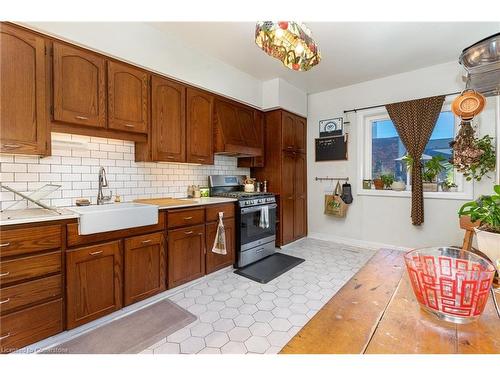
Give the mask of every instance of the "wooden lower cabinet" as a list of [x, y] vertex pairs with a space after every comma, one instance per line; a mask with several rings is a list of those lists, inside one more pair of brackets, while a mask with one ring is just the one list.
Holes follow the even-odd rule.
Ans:
[[206, 226], [206, 272], [207, 274], [231, 265], [235, 262], [235, 219], [224, 219], [223, 222], [225, 230], [226, 242], [226, 248], [227, 254], [223, 255], [212, 252], [212, 248], [215, 240], [218, 226], [218, 222], [207, 223]]
[[205, 275], [205, 225], [197, 225], [168, 231], [168, 288], [172, 288]]
[[127, 238], [124, 243], [124, 305], [126, 306], [152, 296], [165, 290], [166, 286], [165, 240], [162, 232]]
[[0, 353], [8, 353], [19, 349], [25, 346], [41, 340], [56, 334], [63, 330], [63, 305], [62, 298], [54, 301], [49, 302], [29, 308], [4, 316], [0, 317]]
[[122, 258], [120, 241], [113, 241], [102, 244], [90, 246], [69, 251], [66, 253], [67, 303], [67, 328], [71, 329], [120, 309], [122, 305]]

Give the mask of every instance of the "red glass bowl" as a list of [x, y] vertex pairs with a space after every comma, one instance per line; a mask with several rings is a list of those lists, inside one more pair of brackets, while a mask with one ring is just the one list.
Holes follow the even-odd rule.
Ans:
[[452, 247], [429, 247], [410, 251], [404, 256], [407, 269], [414, 293], [421, 307], [441, 319], [456, 323], [469, 323], [479, 318], [483, 311], [487, 302], [495, 271], [490, 261], [472, 252]]

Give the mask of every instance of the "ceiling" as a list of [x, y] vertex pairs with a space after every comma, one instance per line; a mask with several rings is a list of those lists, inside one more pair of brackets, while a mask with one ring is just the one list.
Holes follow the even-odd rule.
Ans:
[[279, 77], [308, 93], [313, 93], [350, 85], [361, 82], [451, 61], [457, 61], [460, 53], [464, 48], [483, 38], [500, 31], [500, 22], [445, 22], [441, 23], [409, 22], [306, 22], [319, 46], [322, 54], [322, 62], [308, 72], [294, 72], [285, 67], [277, 60], [268, 56], [254, 44], [255, 23], [247, 22], [158, 22], [149, 24], [175, 37], [189, 46], [223, 61], [260, 80], [266, 80]]

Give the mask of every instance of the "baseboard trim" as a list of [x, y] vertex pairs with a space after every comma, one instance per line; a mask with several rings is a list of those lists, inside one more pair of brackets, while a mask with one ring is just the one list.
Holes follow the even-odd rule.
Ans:
[[373, 250], [377, 250], [381, 248], [392, 249], [404, 252], [412, 249], [408, 247], [398, 246], [375, 242], [361, 240], [338, 236], [337, 235], [321, 233], [317, 232], [312, 232], [307, 236], [310, 238], [328, 241], [354, 246], [367, 248]]

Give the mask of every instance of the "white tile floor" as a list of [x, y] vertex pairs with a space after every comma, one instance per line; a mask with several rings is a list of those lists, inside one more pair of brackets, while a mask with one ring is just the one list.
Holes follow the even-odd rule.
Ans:
[[304, 239], [285, 248], [284, 253], [304, 258], [306, 261], [267, 284], [260, 284], [235, 274], [230, 270], [218, 274], [198, 284], [191, 285], [170, 298], [172, 300], [198, 317], [196, 321], [158, 342], [142, 352], [158, 354], [199, 353], [209, 354], [232, 353], [238, 354], [251, 353], [277, 353], [373, 254], [373, 250], [365, 249], [313, 239]]

